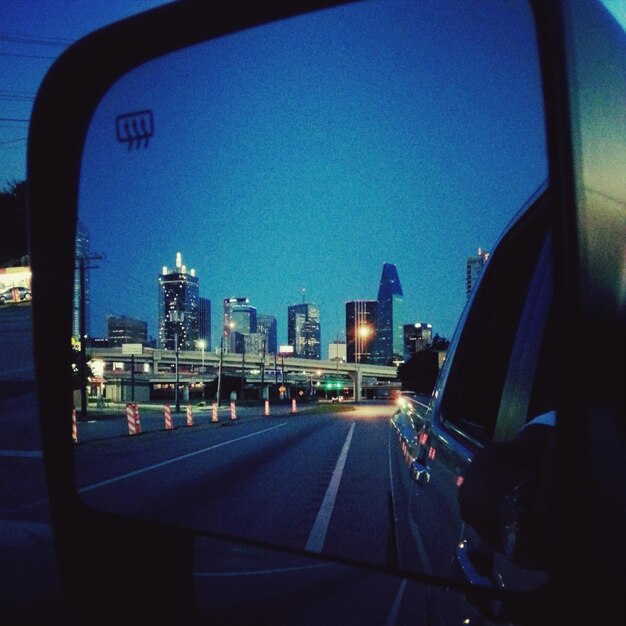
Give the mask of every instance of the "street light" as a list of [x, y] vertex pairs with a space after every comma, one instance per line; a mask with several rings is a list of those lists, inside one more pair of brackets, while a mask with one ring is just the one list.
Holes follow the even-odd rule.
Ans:
[[[220, 357], [218, 373], [217, 398], [218, 407], [222, 406], [221, 405], [221, 386], [222, 372], [223, 362], [224, 344], [224, 340], [229, 332], [225, 329], [222, 334], [220, 345]], [[234, 322], [230, 322], [228, 327], [232, 330], [235, 326]]]
[[356, 363], [360, 363], [360, 361], [365, 343], [368, 337], [372, 334], [372, 330], [370, 326], [365, 324], [360, 324], [357, 329], [356, 354]]
[[202, 370], [204, 373], [205, 363], [205, 349], [207, 345], [207, 343], [205, 339], [201, 339], [196, 342], [197, 346], [201, 349], [202, 353]]
[[179, 386], [179, 356], [178, 333], [177, 329], [174, 334], [175, 342], [175, 412], [178, 414], [180, 411]]

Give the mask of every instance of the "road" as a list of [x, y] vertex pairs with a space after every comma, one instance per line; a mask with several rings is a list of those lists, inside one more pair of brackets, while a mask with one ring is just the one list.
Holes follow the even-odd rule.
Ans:
[[[391, 475], [403, 470], [395, 455], [395, 442], [388, 424], [393, 406], [372, 403], [311, 412], [274, 411], [267, 417], [258, 409], [241, 410], [236, 421], [223, 411], [217, 424], [210, 422], [210, 412], [197, 412], [193, 427], [187, 427], [178, 415], [174, 430], [164, 430], [159, 412], [143, 411], [144, 432], [129, 436], [123, 414], [104, 419], [91, 415], [89, 421], [78, 423], [79, 440], [75, 448], [77, 482], [82, 498], [93, 507], [198, 529], [194, 558], [195, 593], [200, 607], [220, 624], [248, 624], [251, 612], [259, 623], [345, 625], [460, 624], [465, 612], [460, 595], [366, 569], [314, 558], [317, 553], [384, 567], [398, 562], [395, 520], [406, 503], [394, 501]], [[43, 473], [43, 462], [37, 431], [37, 407], [24, 351], [15, 359], [20, 367], [5, 366], [5, 390], [0, 411], [2, 486], [0, 494], [3, 562], [1, 588], [3, 614], [54, 611], [61, 601]], [[211, 531], [303, 552], [296, 555], [280, 550], [210, 538]], [[427, 572], [438, 555], [416, 550], [416, 569]], [[28, 339], [15, 332], [3, 334], [4, 342], [28, 347]], [[6, 316], [0, 322], [16, 324], [23, 329], [23, 319]]]

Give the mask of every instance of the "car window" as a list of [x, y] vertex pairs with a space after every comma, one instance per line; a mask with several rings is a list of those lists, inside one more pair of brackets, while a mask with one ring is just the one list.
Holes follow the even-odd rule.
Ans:
[[441, 415], [445, 424], [466, 435], [470, 444], [481, 445], [490, 442], [494, 435], [513, 346], [535, 268], [545, 241], [550, 221], [550, 204], [548, 196], [544, 194], [536, 200], [526, 216], [499, 244], [487, 264], [475, 297], [456, 350], [453, 363], [446, 382], [446, 391], [441, 400]]

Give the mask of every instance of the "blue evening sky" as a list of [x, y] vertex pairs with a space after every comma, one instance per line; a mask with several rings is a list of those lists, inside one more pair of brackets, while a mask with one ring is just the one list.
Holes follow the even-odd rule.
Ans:
[[[479, 247], [490, 250], [503, 228], [546, 177], [541, 98], [527, 11], [521, 2], [470, 2], [471, 11], [461, 16], [456, 11], [458, 3], [427, 2], [417, 13], [412, 2], [397, 1], [337, 9], [211, 42], [140, 68], [114, 86], [95, 115], [85, 150], [79, 212], [91, 235], [91, 252], [105, 256], [92, 273], [92, 336], [105, 335], [107, 314], [135, 316], [148, 321], [150, 336], [157, 336], [157, 278], [163, 266], [173, 267], [176, 251], [199, 278], [201, 295], [213, 304], [213, 348], [219, 339], [221, 302], [224, 297], [247, 296], [258, 311], [278, 318], [279, 343], [286, 343], [287, 306], [305, 299], [321, 306], [322, 358], [327, 357], [327, 344], [343, 331], [345, 301], [376, 298], [383, 262], [396, 263], [404, 292], [404, 323], [431, 322], [435, 332], [450, 338], [465, 302], [465, 260]], [[162, 3], [144, 1], [4, 1], [0, 7], [0, 74], [8, 78], [0, 89], [0, 119], [28, 119], [33, 96], [46, 68], [66, 43], [119, 18]], [[26, 124], [0, 120], [0, 182], [24, 178]], [[129, 149], [115, 138], [115, 116], [148, 108], [154, 113], [155, 133], [147, 149]]]

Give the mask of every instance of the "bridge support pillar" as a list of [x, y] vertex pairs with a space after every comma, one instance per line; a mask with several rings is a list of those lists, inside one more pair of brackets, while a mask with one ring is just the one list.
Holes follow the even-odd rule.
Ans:
[[353, 383], [354, 395], [354, 401], [357, 402], [361, 401], [362, 397], [363, 377], [362, 373], [359, 367], [357, 367], [354, 373], [349, 375]]

